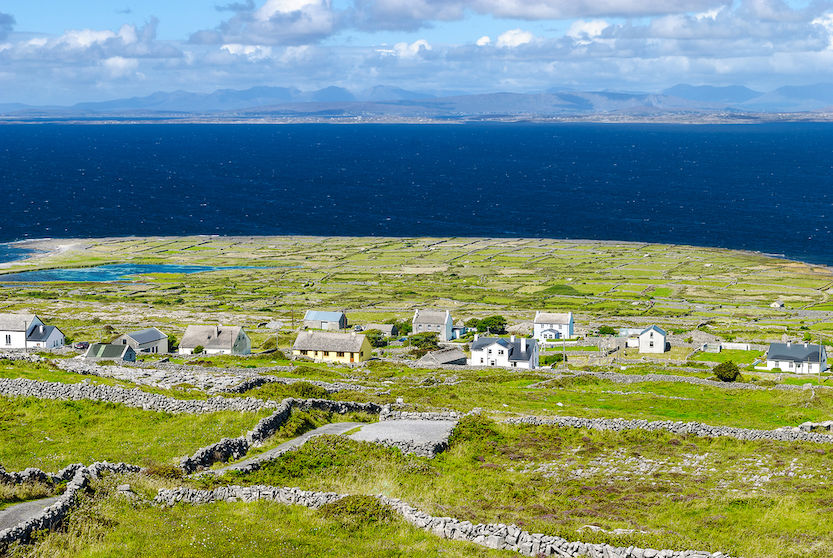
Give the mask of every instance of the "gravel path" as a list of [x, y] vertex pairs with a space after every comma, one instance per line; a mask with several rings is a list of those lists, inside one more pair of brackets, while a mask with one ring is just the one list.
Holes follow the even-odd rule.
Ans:
[[45, 509], [57, 501], [59, 496], [25, 502], [11, 506], [0, 511], [0, 531], [14, 527], [21, 523], [38, 515]]

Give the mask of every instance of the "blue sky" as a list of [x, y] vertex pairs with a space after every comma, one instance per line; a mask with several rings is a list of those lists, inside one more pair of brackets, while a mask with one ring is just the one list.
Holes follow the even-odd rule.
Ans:
[[514, 92], [539, 91], [553, 87], [593, 90], [606, 89], [655, 92], [682, 82], [697, 85], [744, 85], [764, 92], [781, 86], [833, 82], [833, 0], [345, 0], [143, 0], [87, 0], [83, 2], [4, 0], [0, 5], [0, 103], [59, 104], [147, 95], [155, 91], [241, 89], [260, 85], [293, 86], [308, 91], [333, 85], [357, 91], [380, 84], [421, 91]]

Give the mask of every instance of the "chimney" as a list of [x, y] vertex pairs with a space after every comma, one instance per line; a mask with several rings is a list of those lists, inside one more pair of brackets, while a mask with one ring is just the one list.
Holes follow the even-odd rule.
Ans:
[[39, 327], [40, 334], [41, 333], [45, 332], [44, 331], [44, 327], [45, 327], [42, 323]]
[[527, 340], [524, 336], [524, 338], [521, 338], [521, 352], [526, 352], [527, 348]]
[[356, 336], [356, 331], [352, 331], [351, 334], [352, 336]]
[[514, 334], [512, 335], [511, 336], [510, 340], [513, 344], [515, 341], [515, 335]]
[[789, 349], [791, 346], [791, 341], [787, 341], [787, 344], [786, 344]]
[[479, 337], [479, 335], [480, 334], [476, 333], [474, 335], [474, 341], [478, 341]]
[[808, 348], [808, 344], [806, 341], [804, 344], [805, 349], [806, 348]]

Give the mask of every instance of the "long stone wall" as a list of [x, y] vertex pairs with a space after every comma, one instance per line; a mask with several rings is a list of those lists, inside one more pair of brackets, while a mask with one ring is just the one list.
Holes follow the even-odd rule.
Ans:
[[[652, 382], [660, 382], [683, 383], [735, 390], [765, 390], [769, 389], [784, 390], [801, 390], [805, 388], [801, 385], [781, 384], [771, 387], [759, 386], [753, 383], [739, 382], [722, 382], [696, 377], [659, 374], [625, 374], [610, 372], [595, 372], [578, 371], [568, 376], [560, 375], [555, 378], [567, 378], [579, 376], [590, 376], [620, 384], [630, 384]], [[831, 389], [831, 386], [814, 386], [818, 389]]]
[[88, 486], [90, 479], [96, 478], [104, 471], [120, 474], [140, 471], [139, 467], [122, 463], [113, 464], [106, 462], [96, 462], [88, 467], [72, 465], [63, 471], [74, 470], [65, 491], [55, 503], [45, 509], [40, 514], [9, 529], [0, 531], [0, 552], [15, 542], [24, 543], [28, 542], [36, 531], [55, 528], [61, 523], [70, 511], [77, 503], [79, 494]]
[[104, 386], [85, 383], [68, 384], [55, 382], [41, 382], [33, 380], [17, 378], [0, 378], [0, 395], [19, 397], [32, 397], [57, 400], [81, 400], [104, 401], [123, 404], [130, 407], [162, 412], [203, 414], [224, 411], [256, 412], [262, 409], [273, 409], [279, 404], [275, 401], [263, 400], [255, 398], [233, 398], [213, 397], [206, 400], [183, 400], [162, 395], [144, 392], [138, 388], [126, 389], [116, 386]]
[[694, 435], [700, 437], [728, 437], [744, 441], [770, 440], [788, 442], [801, 441], [822, 444], [833, 444], [833, 435], [805, 431], [797, 427], [789, 427], [773, 430], [761, 430], [709, 425], [697, 422], [663, 421], [651, 421], [640, 419], [613, 419], [585, 418], [568, 416], [540, 417], [528, 416], [530, 417], [510, 418], [503, 421], [505, 424], [550, 426], [607, 430], [618, 432], [628, 430], [665, 431], [678, 435]]
[[[498, 524], [477, 524], [448, 517], [435, 517], [421, 511], [398, 499], [376, 496], [380, 503], [391, 508], [410, 524], [442, 538], [470, 542], [486, 547], [496, 549], [512, 550], [526, 556], [547, 556], [570, 557], [588, 556], [592, 558], [729, 558], [719, 552], [713, 553], [689, 550], [681, 551], [645, 549], [634, 547], [616, 547], [606, 544], [592, 544], [539, 534], [531, 534], [514, 525]], [[171, 489], [160, 489], [154, 501], [159, 506], [173, 506], [179, 503], [198, 505], [219, 502], [253, 502], [259, 500], [273, 501], [285, 504], [294, 504], [316, 509], [328, 503], [334, 502], [346, 496], [331, 492], [326, 493], [306, 491], [295, 488], [281, 488], [259, 485], [250, 487], [229, 486], [208, 490], [198, 490], [185, 488]]]

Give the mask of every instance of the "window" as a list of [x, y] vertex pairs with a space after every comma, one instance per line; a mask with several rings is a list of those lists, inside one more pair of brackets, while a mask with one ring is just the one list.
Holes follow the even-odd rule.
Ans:
[[339, 351], [338, 353], [337, 351], [337, 357], [343, 357], [345, 356], [345, 352], [343, 352]]
[[330, 356], [330, 352], [328, 351], [324, 351], [324, 356]]
[[492, 354], [492, 349], [488, 349], [487, 352], [487, 354]]
[[11, 343], [11, 335], [9, 334], [8, 333], [5, 337], [5, 341], [6, 345], [10, 345]]
[[654, 347], [654, 342], [652, 341], [649, 342], [649, 347], [652, 348]]
[[300, 351], [301, 355], [307, 355], [308, 353], [308, 351], [306, 350], [302, 350]]
[[501, 355], [505, 354], [504, 353], [504, 351], [505, 350], [502, 349], [498, 350], [498, 354]]

